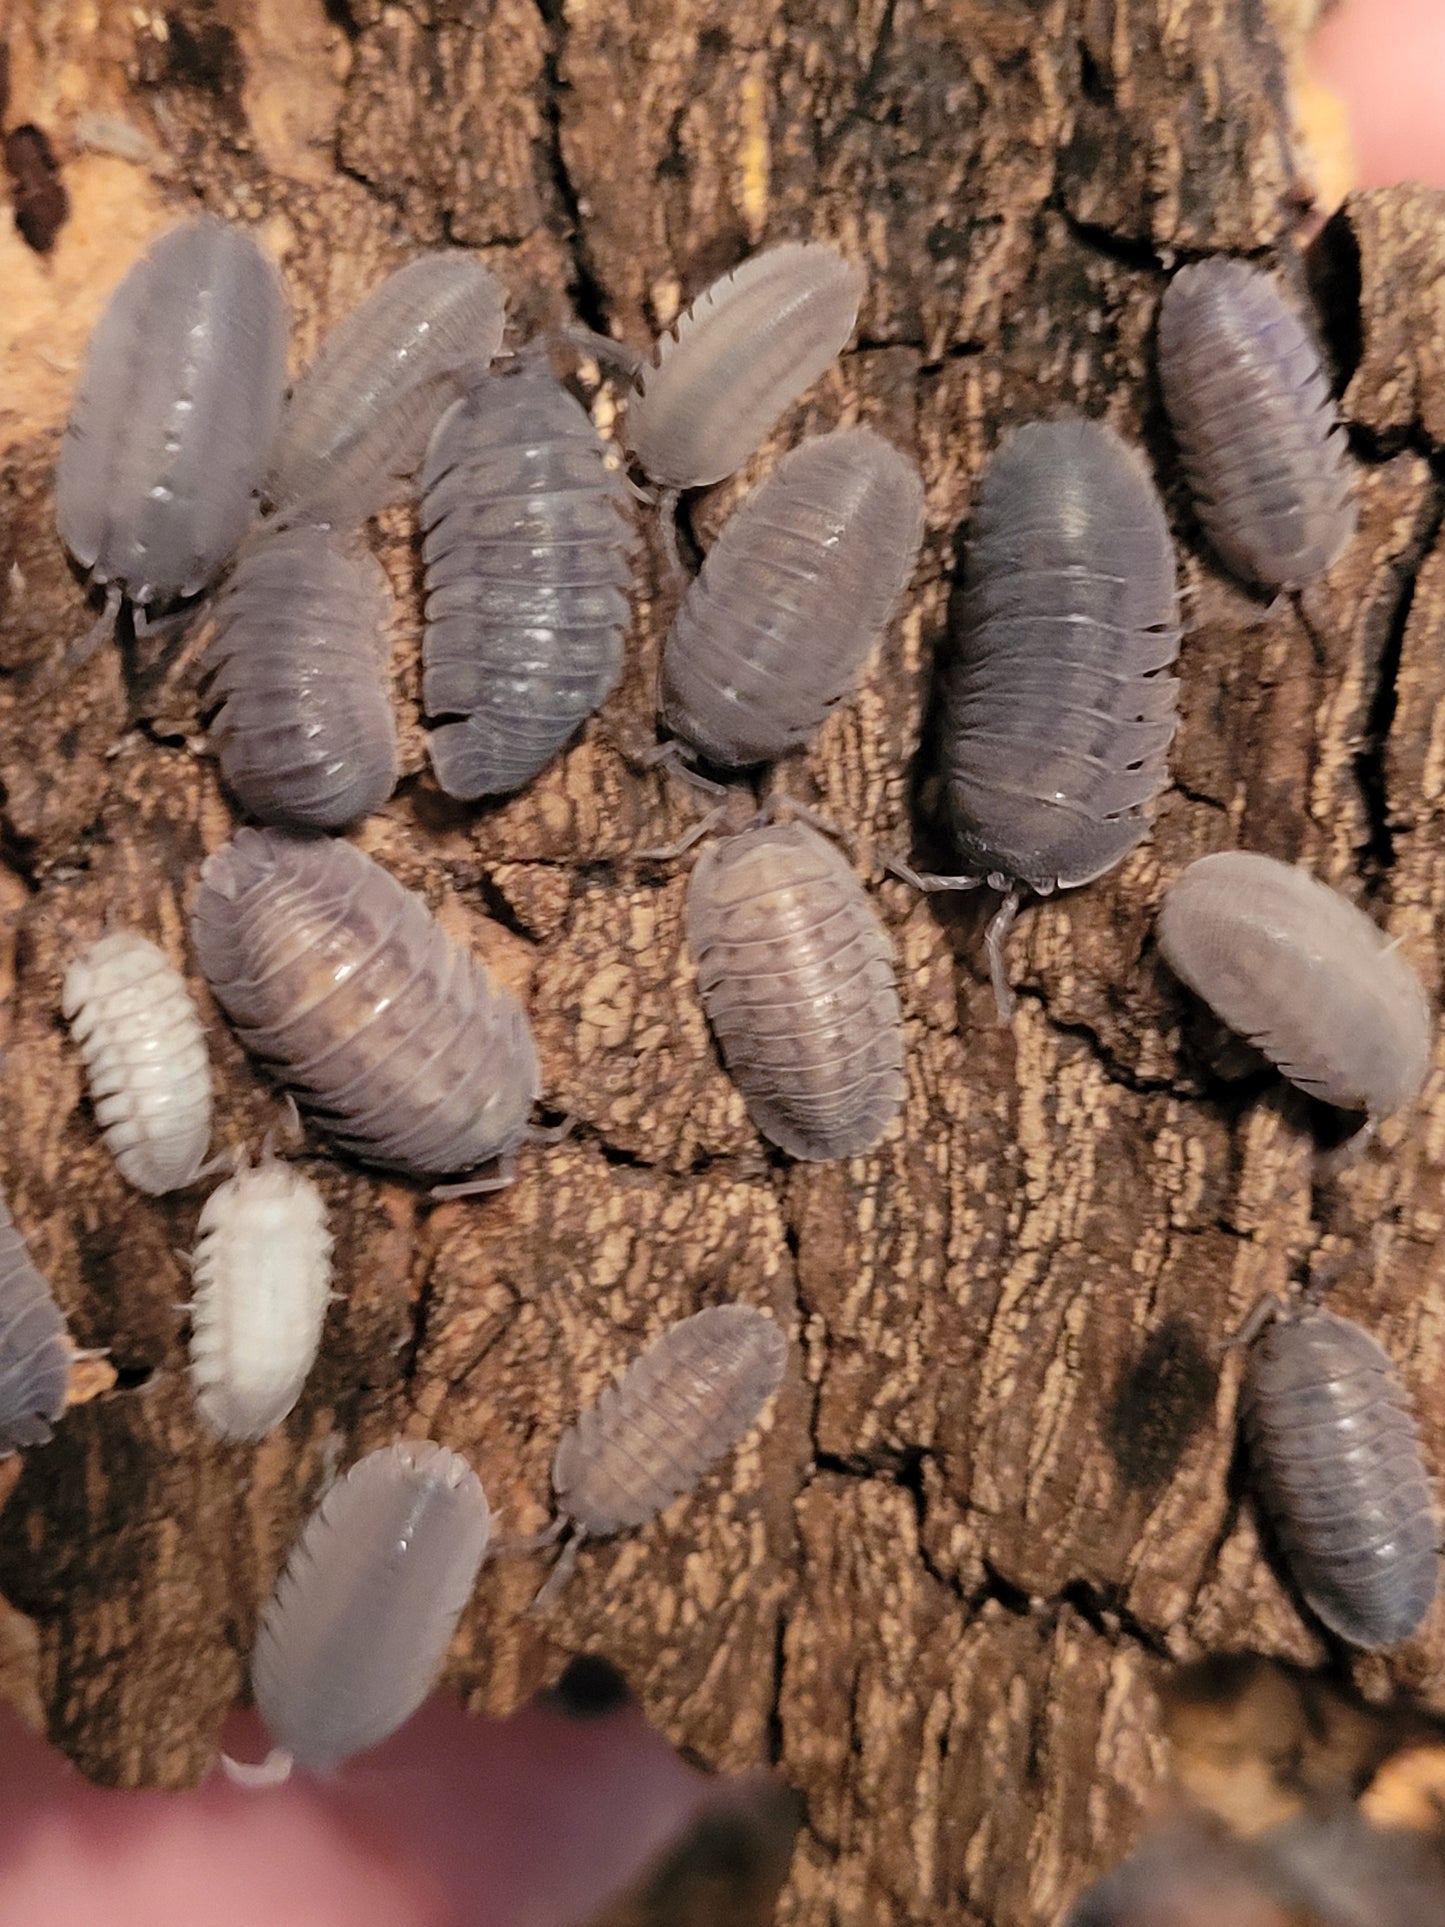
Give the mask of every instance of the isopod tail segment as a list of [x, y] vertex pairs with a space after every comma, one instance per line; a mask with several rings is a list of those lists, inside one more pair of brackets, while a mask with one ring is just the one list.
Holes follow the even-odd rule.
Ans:
[[291, 1779], [295, 1763], [293, 1756], [287, 1749], [275, 1747], [259, 1762], [245, 1762], [234, 1759], [223, 1751], [220, 1755], [220, 1764], [224, 1775], [232, 1784], [251, 1790], [263, 1790], [281, 1786]]
[[1017, 1012], [1017, 998], [1009, 980], [1004, 952], [1006, 942], [1022, 903], [1023, 889], [1018, 882], [994, 871], [985, 876], [949, 875], [920, 872], [898, 857], [889, 857], [885, 865], [888, 871], [923, 893], [962, 892], [986, 886], [1001, 895], [1000, 904], [988, 923], [985, 934], [985, 951], [999, 1024], [1010, 1024]]

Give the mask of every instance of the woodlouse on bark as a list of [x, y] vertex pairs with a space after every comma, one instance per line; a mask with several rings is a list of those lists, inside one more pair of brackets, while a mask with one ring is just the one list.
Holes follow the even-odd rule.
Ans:
[[677, 613], [662, 656], [660, 708], [663, 725], [710, 761], [729, 768], [771, 760], [806, 742], [848, 689], [872, 646], [883, 634], [912, 573], [923, 534], [923, 490], [916, 466], [867, 428], [851, 428], [807, 440], [790, 452], [728, 522]]
[[56, 480], [56, 514], [62, 540], [95, 582], [108, 587], [107, 610], [78, 654], [110, 628], [123, 593], [138, 607], [191, 595], [206, 586], [237, 548], [251, 519], [277, 436], [286, 376], [287, 306], [279, 274], [246, 233], [209, 216], [171, 230], [126, 275], [96, 324], [61, 448]]
[[304, 1172], [268, 1156], [257, 1167], [242, 1167], [208, 1196], [199, 1221], [199, 1240], [193, 1259], [191, 1375], [199, 1411], [210, 1431], [224, 1440], [259, 1440], [280, 1423], [295, 1406], [317, 1353], [330, 1295], [332, 1238], [320, 1189]]
[[545, 1543], [570, 1526], [570, 1542], [535, 1603], [541, 1607], [561, 1589], [585, 1537], [604, 1537], [646, 1524], [677, 1497], [688, 1491], [749, 1432], [782, 1380], [788, 1345], [774, 1318], [749, 1306], [730, 1304], [710, 1308], [671, 1325], [564, 1435], [555, 1454], [552, 1477], [559, 1513], [557, 1524], [536, 1543]]
[[1232, 1029], [1249, 1039], [1292, 1083], [1327, 1103], [1377, 1119], [1399, 1110], [1417, 1095], [1430, 1065], [1431, 1015], [1422, 985], [1391, 939], [1345, 897], [1299, 867], [1250, 851], [1211, 854], [1192, 863], [1166, 894], [1157, 925], [1160, 949], [1171, 970]]
[[825, 838], [801, 822], [758, 826], [718, 840], [704, 849], [690, 877], [686, 916], [687, 945], [697, 967], [700, 994], [726, 1064], [759, 1131], [795, 1158], [818, 1162], [858, 1155], [874, 1147], [902, 1105], [904, 1093], [902, 1027], [891, 941], [856, 874]]
[[1252, 1345], [1243, 1400], [1243, 1417], [1255, 1480], [1299, 1592], [1323, 1625], [1352, 1644], [1370, 1649], [1394, 1645], [1415, 1631], [1433, 1602], [1438, 1575], [1437, 1526], [1415, 1427], [1391, 1359], [1358, 1324], [1314, 1306], [1284, 1313]]
[[52, 1425], [66, 1407], [72, 1353], [65, 1320], [44, 1277], [36, 1267], [4, 1200], [0, 1197], [0, 1458], [20, 1448], [44, 1444], [52, 1437]]
[[248, 547], [215, 607], [215, 635], [200, 665], [208, 683], [206, 699], [221, 706], [210, 730], [226, 783], [244, 809], [262, 822], [302, 829], [337, 829], [363, 818], [387, 799], [397, 780], [397, 746], [388, 672], [391, 596], [386, 576], [377, 561], [325, 528], [267, 529]]
[[1219, 559], [1247, 584], [1282, 590], [1300, 588], [1322, 574], [1337, 558], [1354, 533], [1356, 520], [1345, 434], [1336, 412], [1318, 347], [1269, 274], [1243, 261], [1212, 259], [1181, 268], [1164, 294], [1159, 321], [1159, 367], [1162, 388], [1200, 523]]
[[540, 1084], [537, 1059], [525, 1011], [509, 991], [492, 983], [483, 964], [442, 932], [422, 900], [348, 843], [243, 828], [204, 864], [192, 916], [192, 936], [202, 970], [246, 1047], [264, 1062], [336, 1145], [368, 1163], [422, 1177], [464, 1172], [511, 1153], [523, 1141]]
[[272, 1785], [287, 1778], [294, 1764], [323, 1774], [390, 1736], [419, 1708], [434, 1684], [459, 1618], [471, 1595], [491, 1530], [490, 1511], [479, 1479], [460, 1456], [430, 1441], [404, 1441], [367, 1454], [327, 1491], [298, 1538], [260, 1622], [250, 1670], [255, 1701], [275, 1746], [259, 1767], [222, 1758], [227, 1774], [244, 1784]]
[[100, 939], [69, 967], [62, 986], [62, 1012], [84, 1057], [95, 1115], [123, 1178], [148, 1195], [161, 1195], [190, 1185], [200, 1172], [210, 1140], [212, 1114], [211, 1076], [201, 1018], [182, 978], [155, 944], [136, 933], [116, 931]]
[[459, 250], [425, 254], [392, 273], [328, 335], [291, 396], [282, 423], [279, 450], [268, 491], [279, 520], [356, 527], [399, 495], [404, 478], [416, 471], [438, 417], [494, 357], [502, 340], [505, 298], [499, 282], [481, 263]]
[[952, 612], [942, 692], [941, 754], [947, 825], [962, 874], [924, 877], [899, 864], [898, 871], [925, 889], [963, 889], [985, 882], [1004, 895], [987, 935], [987, 954], [1000, 1016], [1014, 1009], [1002, 947], [1024, 891], [1043, 894], [1088, 883], [1115, 868], [1148, 834], [1155, 803], [1168, 782], [1167, 756], [1177, 722], [1178, 684], [1170, 673], [1180, 640], [1173, 550], [1158, 493], [1140, 457], [1105, 425], [1079, 418], [1023, 426], [995, 454], [983, 479], [971, 524], [962, 590]]
[[607, 466], [605, 446], [585, 412], [541, 359], [528, 355], [478, 385], [443, 417], [432, 437], [421, 478], [427, 599], [423, 655], [423, 702], [429, 716], [444, 719], [428, 733], [428, 750], [442, 790], [460, 800], [507, 793], [530, 781], [602, 702], [617, 682], [629, 613], [630, 536], [623, 479]]

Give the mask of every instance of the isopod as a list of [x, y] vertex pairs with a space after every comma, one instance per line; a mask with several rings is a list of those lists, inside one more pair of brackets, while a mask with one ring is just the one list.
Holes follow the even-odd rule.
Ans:
[[211, 1432], [224, 1440], [258, 1440], [293, 1410], [315, 1358], [330, 1296], [332, 1238], [320, 1189], [307, 1175], [272, 1157], [255, 1167], [243, 1167], [208, 1196], [199, 1221], [199, 1240], [193, 1260], [191, 1375], [200, 1414]]
[[225, 781], [244, 809], [262, 822], [301, 829], [338, 829], [379, 808], [396, 785], [397, 747], [388, 676], [390, 588], [379, 563], [325, 528], [269, 529], [248, 547], [215, 607], [215, 635], [200, 665], [209, 682], [208, 701], [221, 704], [210, 730]]
[[910, 877], [928, 889], [965, 889], [985, 881], [1004, 897], [987, 933], [987, 955], [1000, 1016], [1014, 1009], [1002, 948], [1023, 894], [1081, 886], [1111, 870], [1147, 836], [1155, 802], [1168, 782], [1167, 758], [1177, 722], [1178, 685], [1170, 673], [1180, 640], [1173, 550], [1159, 497], [1141, 459], [1107, 425], [1065, 418], [1023, 426], [994, 456], [983, 479], [971, 529], [963, 585], [952, 614], [942, 693], [942, 773], [948, 829], [963, 875]]
[[194, 594], [208, 584], [239, 545], [253, 514], [257, 494], [273, 455], [286, 381], [287, 309], [280, 276], [246, 233], [209, 216], [166, 232], [126, 275], [96, 324], [61, 448], [56, 481], [56, 514], [62, 540], [95, 582], [108, 588], [107, 610], [92, 636], [108, 631], [123, 595], [140, 608]]
[[1437, 1584], [1437, 1527], [1415, 1427], [1391, 1359], [1360, 1325], [1313, 1305], [1286, 1313], [1264, 1331], [1252, 1346], [1242, 1406], [1253, 1474], [1300, 1594], [1324, 1626], [1357, 1647], [1378, 1648], [1397, 1644], [1415, 1630], [1432, 1604]]
[[526, 356], [477, 386], [442, 418], [431, 440], [421, 478], [427, 597], [423, 657], [423, 700], [428, 716], [442, 719], [427, 740], [440, 788], [455, 798], [470, 799], [517, 790], [542, 768], [614, 687], [621, 665], [623, 633], [629, 618], [629, 531], [622, 478], [607, 467], [605, 447], [585, 412], [538, 357]]
[[463, 1172], [512, 1152], [527, 1135], [528, 1115], [539, 1090], [539, 1067], [525, 1011], [470, 953], [449, 941], [422, 901], [349, 843], [244, 828], [204, 863], [190, 927], [201, 968], [246, 1047], [263, 1061], [339, 1147], [372, 1164], [418, 1176]]
[[1283, 590], [1300, 588], [1322, 574], [1338, 557], [1354, 532], [1356, 516], [1346, 442], [1316, 344], [1269, 274], [1241, 260], [1211, 259], [1180, 269], [1165, 292], [1159, 320], [1159, 367], [1165, 405], [1175, 431], [1199, 522], [1216, 553], [1230, 570], [1250, 585]]
[[330, 1488], [306, 1524], [263, 1613], [250, 1668], [255, 1702], [274, 1744], [271, 1754], [257, 1767], [222, 1758], [229, 1776], [248, 1785], [273, 1785], [288, 1778], [294, 1764], [324, 1774], [394, 1733], [421, 1706], [437, 1678], [456, 1625], [471, 1595], [490, 1533], [491, 1517], [481, 1482], [460, 1455], [429, 1441], [412, 1440], [371, 1452]]
[[865, 281], [861, 270], [825, 244], [789, 242], [755, 255], [707, 288], [656, 343], [651, 356], [635, 376], [625, 424], [626, 444], [649, 477], [670, 490], [706, 486], [733, 474], [758, 447], [786, 409], [814, 383], [839, 355], [855, 324]]
[[824, 837], [803, 823], [794, 821], [757, 826], [708, 845], [690, 878], [686, 915], [687, 946], [697, 965], [700, 994], [727, 1065], [760, 1132], [794, 1157], [817, 1162], [861, 1154], [875, 1146], [901, 1106], [904, 1090], [901, 1018], [891, 942], [854, 871]]
[[85, 1060], [95, 1115], [122, 1176], [139, 1191], [159, 1196], [191, 1184], [199, 1174], [210, 1139], [212, 1112], [211, 1078], [201, 1018], [181, 976], [155, 944], [134, 932], [116, 931], [99, 939], [69, 966], [62, 987], [62, 1011]]
[[20, 1448], [43, 1444], [52, 1437], [52, 1425], [66, 1407], [71, 1355], [66, 1323], [47, 1282], [36, 1267], [4, 1201], [0, 1197], [0, 1458]]
[[746, 1305], [728, 1304], [708, 1309], [671, 1325], [564, 1435], [555, 1454], [552, 1478], [559, 1520], [545, 1540], [570, 1527], [570, 1541], [536, 1603], [544, 1604], [563, 1584], [585, 1537], [604, 1537], [646, 1524], [676, 1498], [690, 1489], [747, 1434], [782, 1381], [788, 1349], [783, 1333], [771, 1316]]
[[1158, 923], [1159, 948], [1171, 969], [1232, 1029], [1244, 1036], [1298, 1087], [1329, 1104], [1378, 1119], [1397, 1111], [1416, 1097], [1430, 1064], [1432, 1018], [1422, 985], [1395, 945], [1367, 916], [1336, 891], [1296, 866], [1251, 851], [1210, 854], [1192, 863], [1166, 894]]
[[366, 300], [331, 331], [292, 394], [283, 419], [278, 454], [268, 493], [279, 517], [288, 522], [357, 527], [398, 495], [402, 481], [418, 467], [437, 419], [465, 385], [490, 363], [501, 344], [505, 302], [499, 282], [481, 263], [461, 251], [442, 251], [421, 256], [389, 275]]
[[770, 760], [806, 742], [850, 685], [869, 650], [885, 629], [914, 567], [923, 532], [923, 490], [916, 466], [867, 428], [852, 428], [810, 439], [789, 453], [728, 523], [677, 613], [662, 659], [660, 710], [665, 726], [715, 764], [733, 768]]

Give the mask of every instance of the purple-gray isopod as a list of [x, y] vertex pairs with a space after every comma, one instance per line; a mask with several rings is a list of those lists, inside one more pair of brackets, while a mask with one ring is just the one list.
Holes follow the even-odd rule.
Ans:
[[384, 572], [374, 558], [326, 528], [267, 528], [249, 545], [215, 607], [215, 635], [202, 661], [209, 702], [221, 704], [210, 730], [225, 782], [245, 810], [262, 822], [301, 829], [338, 829], [380, 807], [396, 785], [397, 749], [388, 673], [391, 594]]
[[440, 414], [497, 353], [504, 327], [504, 296], [499, 282], [481, 263], [459, 250], [425, 254], [391, 274], [327, 336], [290, 398], [282, 423], [279, 449], [268, 492], [280, 520], [357, 527], [399, 494], [402, 480], [416, 470]]
[[139, 607], [197, 593], [216, 575], [243, 538], [273, 454], [286, 382], [287, 309], [280, 277], [246, 233], [209, 216], [168, 231], [126, 275], [96, 324], [61, 449], [56, 482], [56, 513], [62, 540], [95, 581], [109, 588], [108, 619], [124, 594]]
[[532, 778], [608, 695], [619, 674], [631, 576], [625, 488], [586, 412], [538, 357], [527, 355], [482, 382], [444, 415], [431, 439], [421, 477], [427, 599], [423, 654], [423, 701], [428, 715], [442, 720], [428, 734], [429, 753], [442, 790], [461, 800], [512, 792]]
[[984, 475], [970, 530], [964, 580], [952, 617], [944, 677], [941, 752], [947, 822], [961, 875], [919, 879], [929, 888], [962, 888], [985, 880], [1005, 898], [988, 931], [987, 954], [1000, 1014], [1013, 1010], [1002, 945], [1024, 890], [1042, 894], [1091, 882], [1116, 866], [1147, 834], [1155, 802], [1168, 781], [1167, 756], [1177, 722], [1178, 686], [1170, 672], [1180, 641], [1173, 548], [1158, 495], [1143, 461], [1108, 426], [1079, 418], [1026, 425], [999, 449]]
[[760, 1132], [795, 1158], [819, 1162], [860, 1154], [874, 1147], [901, 1106], [904, 1090], [901, 1018], [890, 939], [856, 874], [826, 839], [801, 821], [763, 824], [706, 846], [690, 877], [686, 915], [687, 944], [697, 966], [700, 994], [727, 1066]]
[[752, 257], [702, 292], [655, 344], [652, 355], [635, 376], [624, 428], [626, 444], [650, 478], [671, 490], [705, 486], [732, 475], [758, 447], [786, 409], [810, 387], [839, 355], [853, 329], [865, 282], [862, 271], [826, 244], [787, 242]]
[[307, 1521], [262, 1617], [250, 1668], [254, 1700], [275, 1745], [260, 1767], [223, 1760], [228, 1774], [246, 1784], [274, 1784], [288, 1777], [293, 1764], [324, 1774], [391, 1735], [419, 1708], [436, 1680], [460, 1615], [470, 1598], [490, 1533], [490, 1513], [480, 1480], [460, 1456], [430, 1441], [405, 1441], [371, 1452], [331, 1487]]
[[243, 828], [204, 864], [190, 924], [201, 969], [246, 1046], [264, 1062], [334, 1143], [365, 1162], [419, 1176], [460, 1173], [510, 1153], [523, 1141], [539, 1086], [538, 1064], [526, 1013], [509, 991], [492, 983], [483, 964], [445, 935], [422, 900], [351, 844]]
[[1288, 1313], [1267, 1327], [1252, 1347], [1242, 1406], [1254, 1478], [1300, 1594], [1325, 1626], [1354, 1645], [1373, 1649], [1397, 1644], [1417, 1628], [1435, 1598], [1438, 1566], [1438, 1531], [1415, 1426], [1390, 1357], [1366, 1331], [1351, 1321], [1314, 1306]]
[[1159, 322], [1160, 381], [1200, 523], [1215, 552], [1232, 572], [1251, 585], [1286, 590], [1301, 587], [1325, 572], [1353, 535], [1356, 519], [1345, 433], [1338, 419], [1317, 346], [1268, 273], [1245, 262], [1216, 258], [1182, 268], [1165, 291]]
[[33, 1262], [3, 1198], [0, 1198], [0, 1457], [50, 1440], [52, 1424], [65, 1410], [72, 1353], [65, 1321], [46, 1281]]
[[1431, 1059], [1431, 1015], [1422, 985], [1392, 940], [1343, 896], [1299, 867], [1258, 853], [1238, 851], [1212, 854], [1192, 863], [1166, 894], [1157, 925], [1160, 950], [1173, 971], [1231, 1028], [1248, 1039], [1290, 1080], [1325, 1103], [1380, 1119], [1410, 1103], [1421, 1087]]
[[735, 768], [772, 759], [806, 742], [847, 689], [872, 646], [884, 631], [913, 569], [923, 532], [923, 490], [916, 466], [870, 429], [858, 427], [809, 439], [789, 453], [728, 522], [679, 609], [664, 649], [659, 710], [666, 727], [715, 764]]

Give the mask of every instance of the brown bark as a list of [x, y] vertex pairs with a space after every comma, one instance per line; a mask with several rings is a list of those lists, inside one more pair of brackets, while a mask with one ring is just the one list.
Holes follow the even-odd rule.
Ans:
[[[1322, 590], [1266, 615], [1203, 556], [1178, 483], [1150, 369], [1152, 316], [1174, 250], [1270, 250], [1292, 276], [1301, 187], [1272, 15], [1239, 0], [785, 0], [495, 0], [497, 4], [182, 0], [166, 15], [104, 0], [91, 39], [70, 10], [21, 6], [11, 28], [12, 110], [55, 137], [73, 210], [48, 261], [0, 239], [5, 604], [0, 982], [6, 987], [0, 1165], [12, 1206], [84, 1343], [110, 1346], [119, 1388], [71, 1412], [0, 1514], [0, 1592], [36, 1626], [38, 1691], [56, 1740], [96, 1777], [182, 1785], [205, 1771], [275, 1567], [328, 1465], [409, 1429], [465, 1450], [515, 1528], [542, 1523], [557, 1431], [659, 1324], [722, 1292], [774, 1306], [797, 1338], [795, 1372], [768, 1432], [648, 1532], [591, 1548], [552, 1618], [521, 1618], [538, 1572], [520, 1560], [486, 1570], [451, 1676], [479, 1710], [504, 1711], [585, 1648], [614, 1660], [665, 1731], [723, 1769], [772, 1760], [807, 1801], [786, 1919], [1041, 1924], [1131, 1839], [1163, 1761], [1150, 1680], [1160, 1659], [1242, 1648], [1317, 1662], [1322, 1651], [1265, 1561], [1231, 1469], [1238, 1359], [1220, 1346], [1258, 1296], [1319, 1261], [1340, 1267], [1336, 1297], [1401, 1359], [1435, 1467], [1445, 1465], [1439, 1086], [1330, 1190], [1311, 1186], [1311, 1120], [1268, 1079], [1238, 1080], [1155, 956], [1149, 934], [1163, 881], [1202, 850], [1239, 842], [1307, 861], [1386, 920], [1438, 994], [1445, 895], [1443, 205], [1424, 191], [1360, 196], [1326, 234], [1316, 261], [1364, 459], [1361, 534]], [[910, 1090], [902, 1125], [871, 1158], [820, 1169], [765, 1156], [711, 1049], [679, 938], [686, 865], [634, 867], [628, 852], [678, 834], [690, 807], [620, 752], [650, 738], [649, 690], [673, 595], [649, 534], [624, 682], [580, 744], [515, 801], [477, 813], [441, 805], [422, 771], [414, 640], [396, 658], [409, 780], [360, 838], [530, 995], [552, 1105], [581, 1122], [498, 1197], [448, 1206], [320, 1158], [345, 1294], [299, 1412], [260, 1449], [218, 1447], [194, 1423], [178, 1314], [197, 1203], [127, 1193], [100, 1145], [56, 1011], [62, 968], [110, 910], [184, 955], [184, 910], [200, 861], [232, 825], [183, 696], [127, 682], [116, 651], [38, 698], [23, 677], [89, 620], [54, 534], [49, 482], [78, 356], [104, 296], [132, 257], [199, 194], [216, 211], [261, 223], [295, 290], [299, 352], [398, 257], [445, 240], [480, 249], [507, 281], [519, 337], [576, 311], [640, 343], [700, 284], [767, 238], [830, 234], [870, 269], [859, 341], [740, 479], [699, 507], [703, 535], [799, 433], [863, 415], [920, 458], [929, 491], [929, 539], [909, 607], [852, 700], [780, 782], [859, 834], [865, 858], [909, 844], [909, 771], [955, 552], [980, 462], [1009, 423], [1065, 407], [1105, 414], [1158, 459], [1189, 591], [1183, 728], [1154, 839], [1108, 880], [1025, 913], [1010, 952], [1023, 1000], [1014, 1032], [996, 1029], [980, 964], [981, 906], [875, 885], [902, 959]], [[216, 1018], [221, 1135], [254, 1148], [276, 1107]], [[1358, 1664], [1363, 1683], [1445, 1694], [1445, 1607], [1398, 1656]], [[141, 160], [75, 146], [78, 112], [119, 115], [151, 145]], [[400, 513], [380, 545], [415, 624], [417, 563]]]

